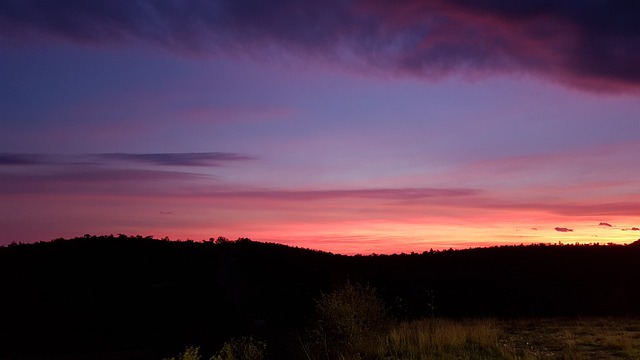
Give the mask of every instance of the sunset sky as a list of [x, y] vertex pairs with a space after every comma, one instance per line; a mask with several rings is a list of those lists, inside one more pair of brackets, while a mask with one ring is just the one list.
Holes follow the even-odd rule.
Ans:
[[350, 254], [390, 253], [522, 243], [627, 243], [640, 239], [640, 3], [636, 1], [388, 0], [252, 0], [94, 1], [0, 0], [0, 244], [96, 234], [124, 234], [199, 240], [217, 236], [240, 237]]

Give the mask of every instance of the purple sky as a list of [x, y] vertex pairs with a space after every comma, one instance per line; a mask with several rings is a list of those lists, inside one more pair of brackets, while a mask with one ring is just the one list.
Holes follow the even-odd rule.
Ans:
[[173, 1], [0, 1], [0, 244], [93, 234], [126, 233], [176, 238], [245, 237], [345, 253], [381, 253], [526, 242], [630, 242], [640, 238], [640, 65], [640, 3], [632, 1], [389, 1], [383, 0], [304, 2], [283, 0]]

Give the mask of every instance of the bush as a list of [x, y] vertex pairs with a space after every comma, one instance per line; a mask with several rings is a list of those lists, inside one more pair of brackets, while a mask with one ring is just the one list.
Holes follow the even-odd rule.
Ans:
[[164, 360], [201, 360], [201, 356], [199, 352], [200, 347], [188, 346], [187, 346], [184, 352], [178, 355], [178, 357], [165, 358]]
[[265, 357], [266, 344], [262, 341], [256, 340], [250, 337], [248, 338], [243, 337], [239, 339], [232, 339], [231, 341], [225, 342], [217, 354], [212, 357], [211, 360], [263, 360]]
[[373, 347], [377, 347], [385, 326], [385, 314], [384, 305], [377, 295], [373, 287], [347, 282], [344, 286], [330, 293], [321, 295], [316, 304], [316, 320], [311, 332], [312, 340], [310, 344], [305, 350], [309, 358], [326, 359], [361, 359]]
[[[209, 360], [264, 360], [265, 354], [266, 344], [261, 341], [243, 337], [239, 339], [233, 339], [224, 343], [221, 349], [214, 355]], [[178, 357], [165, 358], [162, 360], [201, 360], [202, 358], [199, 351], [200, 347], [187, 346], [184, 352], [178, 355]]]

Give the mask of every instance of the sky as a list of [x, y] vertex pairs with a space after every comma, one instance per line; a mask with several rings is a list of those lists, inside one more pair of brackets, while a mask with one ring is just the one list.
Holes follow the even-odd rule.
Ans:
[[323, 2], [284, 0], [128, 0], [94, 1], [0, 0], [0, 245], [94, 234], [124, 234], [199, 240], [222, 236], [233, 239], [240, 237], [347, 254], [393, 253], [525, 243], [627, 243], [640, 239], [640, 5], [637, 1], [563, 0], [328, 0]]

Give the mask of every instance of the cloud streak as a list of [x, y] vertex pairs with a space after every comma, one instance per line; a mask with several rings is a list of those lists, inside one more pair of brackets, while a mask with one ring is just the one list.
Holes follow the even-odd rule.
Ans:
[[144, 154], [122, 153], [116, 153], [92, 155], [93, 157], [105, 160], [109, 160], [127, 162], [135, 162], [166, 166], [218, 166], [224, 162], [229, 162], [251, 160], [255, 159], [249, 156], [235, 153], [212, 152], [206, 153], [164, 153]]
[[[238, 153], [208, 152], [204, 153], [120, 153], [81, 155], [55, 155], [4, 153], [0, 155], [0, 193], [4, 194], [32, 192], [70, 194], [77, 193], [103, 195], [156, 195], [188, 197], [193, 199], [234, 201], [265, 206], [308, 201], [329, 202], [357, 207], [369, 207], [372, 203], [385, 204], [393, 203], [404, 206], [393, 211], [421, 212], [442, 205], [460, 212], [491, 211], [532, 211], [572, 217], [599, 216], [637, 216], [640, 212], [640, 198], [625, 191], [619, 193], [612, 190], [612, 185], [607, 183], [605, 187], [613, 192], [607, 196], [601, 196], [590, 199], [572, 199], [566, 187], [541, 189], [548, 193], [561, 191], [568, 198], [542, 202], [531, 200], [526, 194], [529, 188], [503, 189], [497, 191], [482, 184], [467, 183], [458, 181], [458, 188], [449, 186], [346, 188], [340, 187], [281, 189], [274, 185], [257, 188], [249, 184], [236, 184], [221, 180], [212, 171], [225, 164], [245, 164], [255, 157]], [[572, 183], [571, 188], [581, 196], [585, 188]], [[600, 222], [599, 227], [612, 227], [610, 223]]]
[[0, 2], [0, 36], [15, 42], [52, 38], [86, 44], [105, 45], [142, 42], [179, 52], [192, 54], [253, 53], [263, 58], [267, 49], [277, 48], [284, 51], [330, 60], [352, 67], [406, 73], [429, 78], [436, 78], [459, 71], [472, 75], [511, 71], [538, 73], [583, 88], [617, 91], [640, 87], [640, 5], [636, 2], [568, 1], [543, 1], [399, 0], [331, 0], [320, 3], [279, 0], [267, 2], [252, 0], [183, 1], [161, 2], [151, 0], [94, 2], [63, 0], [53, 2], [44, 0], [4, 1]]
[[227, 163], [240, 161], [255, 160], [255, 158], [244, 154], [221, 152], [204, 152], [200, 153], [149, 153], [145, 154], [131, 153], [119, 153], [97, 154], [66, 156], [50, 156], [43, 154], [30, 154], [8, 153], [0, 154], [0, 166], [31, 165], [85, 165], [89, 162], [94, 165], [103, 165], [111, 163], [144, 163], [152, 165], [165, 166], [183, 166], [190, 167], [219, 166], [223, 163]]
[[0, 166], [14, 166], [33, 165], [47, 164], [49, 161], [46, 156], [42, 154], [27, 154], [5, 153], [0, 153]]
[[568, 228], [564, 227], [554, 227], [555, 231], [560, 232], [573, 232], [573, 229]]
[[247, 155], [221, 152], [209, 152], [205, 153], [152, 153], [148, 154], [122, 153], [79, 155], [56, 155], [5, 153], [0, 155], [0, 166], [4, 171], [0, 173], [0, 194], [25, 193], [50, 193], [73, 194], [73, 193], [122, 195], [127, 194], [181, 194], [193, 192], [193, 187], [200, 187], [217, 182], [217, 178], [206, 171], [206, 167], [217, 167], [227, 163], [240, 162], [255, 159]]
[[273, 199], [299, 201], [340, 199], [344, 198], [361, 199], [396, 200], [418, 200], [430, 198], [446, 198], [467, 197], [479, 194], [481, 191], [476, 189], [434, 188], [381, 188], [377, 189], [347, 189], [325, 190], [292, 190], [288, 191], [282, 190], [269, 190], [251, 191], [225, 192], [209, 194], [213, 197], [247, 198], [262, 199]]
[[47, 193], [70, 194], [86, 194], [95, 195], [108, 194], [116, 196], [123, 195], [129, 195], [158, 194], [167, 193], [167, 186], [174, 193], [179, 193], [185, 189], [184, 182], [199, 182], [211, 179], [213, 177], [200, 174], [174, 171], [165, 171], [138, 169], [101, 168], [90, 165], [83, 165], [72, 167], [63, 166], [52, 171], [41, 171], [26, 173], [0, 173], [0, 194], [34, 194]]

